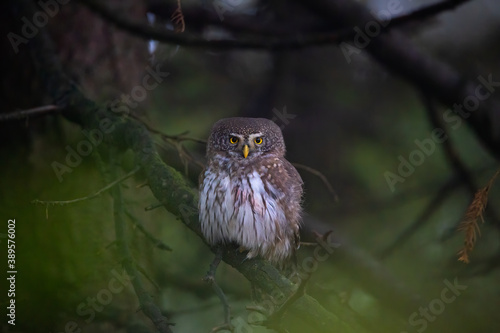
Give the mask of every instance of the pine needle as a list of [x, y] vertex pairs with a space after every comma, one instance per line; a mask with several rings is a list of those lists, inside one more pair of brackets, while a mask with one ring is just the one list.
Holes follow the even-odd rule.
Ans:
[[469, 256], [474, 248], [477, 239], [481, 234], [479, 223], [479, 218], [484, 224], [484, 212], [487, 205], [489, 191], [500, 172], [500, 168], [489, 181], [487, 185], [476, 192], [473, 199], [466, 212], [463, 221], [459, 224], [458, 229], [459, 232], [464, 232], [465, 234], [464, 247], [456, 254], [459, 256], [458, 260], [466, 263], [470, 263]]
[[177, 7], [171, 17], [171, 20], [174, 24], [175, 28], [175, 32], [179, 33], [180, 32], [184, 32], [185, 30], [185, 24], [184, 17], [181, 6], [181, 1], [177, 0]]

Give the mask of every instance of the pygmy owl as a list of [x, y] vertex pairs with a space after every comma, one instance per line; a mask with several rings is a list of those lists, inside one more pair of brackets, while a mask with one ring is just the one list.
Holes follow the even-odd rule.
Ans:
[[215, 123], [209, 136], [207, 148], [207, 166], [200, 176], [199, 213], [202, 231], [208, 243], [212, 245], [235, 243], [243, 250], [248, 250], [247, 259], [259, 255], [272, 263], [281, 267], [288, 264], [299, 244], [299, 231], [301, 216], [302, 181], [298, 172], [285, 158], [285, 144], [280, 128], [271, 120], [260, 118], [248, 118], [239, 117], [222, 119]]

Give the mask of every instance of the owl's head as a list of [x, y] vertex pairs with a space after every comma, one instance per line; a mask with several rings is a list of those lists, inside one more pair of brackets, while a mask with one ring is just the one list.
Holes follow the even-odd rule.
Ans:
[[207, 155], [209, 158], [218, 154], [223, 154], [234, 159], [249, 160], [265, 154], [272, 153], [278, 156], [284, 156], [285, 152], [285, 146], [281, 130], [273, 121], [263, 118], [255, 118], [236, 117], [222, 119], [215, 123], [209, 136], [207, 148]]

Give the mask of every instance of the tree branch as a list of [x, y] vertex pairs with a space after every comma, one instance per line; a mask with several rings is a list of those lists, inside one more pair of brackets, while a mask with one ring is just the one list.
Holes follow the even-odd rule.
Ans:
[[[142, 22], [136, 22], [95, 0], [78, 0], [84, 5], [110, 23], [134, 35], [163, 42], [191, 47], [226, 49], [242, 48], [247, 49], [290, 50], [322, 45], [335, 44], [355, 35], [351, 25], [347, 23], [343, 28], [328, 32], [295, 32], [291, 34], [281, 27], [272, 27], [262, 30], [262, 23], [258, 22], [258, 26], [249, 23], [243, 24], [239, 19], [222, 24], [218, 18], [212, 17], [207, 17], [206, 13], [200, 16], [206, 25], [214, 24], [221, 25], [227, 30], [247, 34], [245, 38], [209, 40], [198, 35], [187, 33], [181, 34], [167, 30], [162, 27], [152, 26]], [[387, 30], [416, 20], [422, 20], [433, 16], [447, 10], [453, 9], [470, 0], [449, 0], [441, 3], [429, 5], [408, 13], [392, 18], [389, 26], [383, 30]], [[163, 3], [152, 5], [158, 12]]]
[[18, 120], [30, 117], [31, 116], [39, 116], [54, 113], [61, 111], [61, 107], [54, 105], [46, 105], [48, 106], [43, 106], [25, 110], [20, 110], [8, 113], [0, 114], [0, 121]]
[[331, 44], [340, 39], [341, 35], [350, 35], [351, 31], [346, 31], [339, 33], [333, 33], [321, 34], [313, 36], [292, 36], [286, 39], [282, 36], [276, 37], [272, 36], [264, 39], [260, 36], [249, 37], [245, 39], [222, 39], [210, 40], [200, 36], [185, 32], [181, 34], [170, 31], [162, 27], [147, 25], [146, 23], [134, 21], [124, 15], [120, 14], [97, 1], [93, 0], [78, 0], [84, 5], [107, 21], [124, 30], [134, 35], [148, 39], [156, 40], [161, 42], [191, 47], [214, 49], [267, 49], [271, 50], [276, 49], [282, 50], [289, 49], [299, 49], [313, 45]]
[[471, 173], [467, 169], [467, 168], [460, 158], [457, 151], [455, 150], [450, 137], [440, 117], [432, 99], [426, 95], [422, 95], [423, 103], [426, 110], [426, 113], [433, 129], [442, 129], [446, 134], [446, 138], [443, 143], [443, 149], [451, 169], [455, 171], [456, 175], [461, 182], [465, 183], [472, 197], [478, 188], [478, 187], [474, 182]]
[[[364, 49], [378, 62], [394, 74], [405, 79], [425, 94], [434, 98], [450, 108], [458, 114], [457, 105], [463, 105], [469, 99], [478, 95], [478, 88], [483, 96], [488, 96], [482, 99], [476, 109], [461, 119], [469, 124], [477, 136], [496, 158], [500, 158], [500, 121], [496, 121], [500, 103], [491, 97], [499, 83], [493, 79], [491, 73], [483, 77], [478, 77], [478, 82], [471, 81], [463, 77], [458, 71], [446, 64], [423, 53], [403, 34], [395, 30], [372, 37]], [[304, 6], [327, 21], [336, 21], [348, 26], [356, 26], [364, 29], [367, 23], [373, 21], [373, 16], [363, 4], [350, 0], [333, 0], [329, 1], [315, 0], [299, 0]]]
[[398, 25], [407, 23], [411, 21], [424, 20], [446, 11], [455, 9], [460, 6], [472, 0], [447, 0], [424, 6], [418, 9], [407, 14], [401, 15], [392, 19], [391, 20], [391, 25]]
[[[222, 22], [216, 11], [209, 11], [204, 8], [192, 6], [182, 10], [186, 20], [190, 23], [190, 29], [199, 30], [209, 26], [218, 26], [233, 33], [238, 33], [256, 35], [267, 38], [270, 36], [276, 37], [280, 36], [284, 37], [291, 36], [298, 33], [309, 36], [323, 32], [327, 30], [333, 32], [339, 32], [339, 28], [338, 24], [330, 22], [312, 22], [308, 19], [306, 23], [295, 20], [276, 23], [275, 21], [269, 20], [270, 13], [269, 6], [263, 11], [257, 10], [257, 14], [251, 15], [229, 12]], [[387, 28], [393, 28], [417, 21], [421, 22], [447, 11], [454, 9], [471, 0], [446, 0], [441, 2], [437, 2], [433, 4], [425, 5], [415, 10], [397, 16], [391, 17], [390, 24]], [[169, 20], [176, 7], [173, 3], [158, 0], [156, 1], [149, 1], [148, 10], [164, 20]]]

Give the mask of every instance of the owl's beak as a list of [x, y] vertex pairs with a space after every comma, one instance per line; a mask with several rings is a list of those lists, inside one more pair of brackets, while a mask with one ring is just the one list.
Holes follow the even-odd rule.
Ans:
[[247, 157], [249, 153], [249, 147], [248, 145], [244, 145], [243, 148], [243, 154], [244, 158], [248, 158]]

